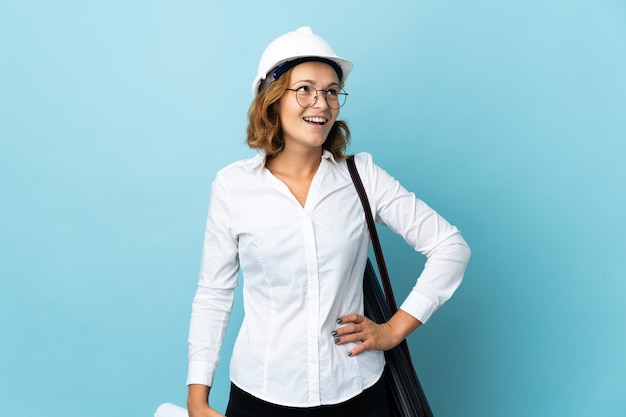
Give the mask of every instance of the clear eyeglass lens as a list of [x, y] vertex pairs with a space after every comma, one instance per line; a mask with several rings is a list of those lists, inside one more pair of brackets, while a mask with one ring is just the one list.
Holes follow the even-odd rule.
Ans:
[[303, 107], [312, 107], [316, 102], [320, 95], [324, 95], [329, 107], [335, 109], [342, 107], [345, 102], [347, 94], [342, 90], [331, 89], [330, 92], [325, 90], [316, 90], [311, 87], [298, 89], [296, 92], [296, 98], [299, 104]]

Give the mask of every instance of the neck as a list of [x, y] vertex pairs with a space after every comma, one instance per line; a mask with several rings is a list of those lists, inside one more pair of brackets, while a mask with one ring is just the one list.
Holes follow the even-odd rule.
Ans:
[[266, 166], [272, 173], [279, 173], [294, 178], [312, 178], [318, 170], [322, 157], [322, 147], [318, 149], [312, 150], [308, 152], [298, 152], [285, 148], [282, 152], [266, 161]]

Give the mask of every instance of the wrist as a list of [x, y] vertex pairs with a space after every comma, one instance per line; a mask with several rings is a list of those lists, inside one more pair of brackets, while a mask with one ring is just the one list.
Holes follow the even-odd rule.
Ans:
[[395, 346], [399, 345], [404, 340], [415, 330], [422, 324], [419, 320], [402, 310], [398, 310], [394, 315], [387, 323], [390, 328], [390, 336]]
[[208, 406], [208, 399], [210, 391], [210, 387], [204, 385], [198, 384], [191, 384], [188, 386], [187, 407], [189, 409], [201, 408]]
[[394, 322], [393, 324], [391, 320], [384, 324], [387, 328], [388, 341], [392, 344], [391, 348], [398, 346], [406, 337], [403, 332], [399, 330], [397, 326], [394, 326]]

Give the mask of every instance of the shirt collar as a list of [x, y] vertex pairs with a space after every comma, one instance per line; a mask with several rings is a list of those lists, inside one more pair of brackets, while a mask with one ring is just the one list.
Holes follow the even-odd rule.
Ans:
[[[267, 156], [265, 152], [260, 149], [257, 154], [252, 158], [248, 160], [248, 167], [251, 172], [258, 172], [262, 171], [265, 166], [265, 162]], [[322, 160], [326, 160], [334, 164], [338, 164], [334, 156], [329, 150], [323, 149]]]
[[250, 171], [253, 172], [261, 172], [265, 165], [266, 155], [264, 151], [259, 151], [254, 157], [248, 160], [247, 165]]
[[333, 154], [329, 151], [323, 148], [322, 159], [325, 159], [335, 164], [337, 163]]

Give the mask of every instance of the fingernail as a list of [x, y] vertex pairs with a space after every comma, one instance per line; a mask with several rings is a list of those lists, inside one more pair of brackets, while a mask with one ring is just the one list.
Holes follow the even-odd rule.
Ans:
[[348, 354], [347, 354], [349, 357], [352, 356], [352, 352], [348, 352]]
[[338, 318], [336, 322], [339, 324], [342, 323], [342, 318]]
[[339, 343], [340, 341], [340, 339], [339, 338], [335, 338], [334, 341], [335, 343]]
[[338, 332], [336, 331], [332, 331], [332, 336], [337, 336]]

